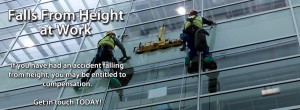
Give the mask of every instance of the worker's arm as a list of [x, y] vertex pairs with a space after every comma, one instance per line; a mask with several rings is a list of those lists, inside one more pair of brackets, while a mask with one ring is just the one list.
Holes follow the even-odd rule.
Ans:
[[118, 49], [119, 47], [123, 55], [123, 57], [127, 57], [125, 48], [124, 47], [120, 41], [116, 38], [114, 38], [115, 42], [115, 43], [118, 47]]
[[216, 23], [214, 23], [214, 22], [206, 19], [202, 17], [203, 23], [204, 24], [206, 24], [210, 26]]

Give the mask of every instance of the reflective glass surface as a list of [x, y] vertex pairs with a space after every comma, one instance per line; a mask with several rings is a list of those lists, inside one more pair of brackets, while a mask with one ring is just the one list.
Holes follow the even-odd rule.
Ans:
[[23, 25], [24, 24], [17, 24], [19, 25], [15, 25], [10, 27], [1, 28], [0, 31], [0, 40], [5, 38], [9, 38], [16, 37], [18, 35], [19, 35], [20, 32]]
[[[285, 0], [272, 0], [268, 1], [250, 1], [233, 5], [225, 7], [213, 9], [211, 10], [205, 10], [204, 13], [204, 17], [211, 20], [218, 21], [225, 20], [238, 17], [252, 14], [266, 11], [270, 10], [284, 7], [288, 6], [287, 1]], [[214, 0], [217, 1], [228, 1], [226, 0]], [[239, 0], [230, 0], [233, 1], [241, 1]], [[226, 4], [226, 2], [221, 2], [224, 4]], [[204, 6], [208, 6], [210, 5], [206, 5]], [[207, 3], [210, 4], [212, 3]], [[211, 2], [210, 0], [209, 2]]]
[[[106, 101], [110, 103], [105, 103], [105, 109], [109, 110], [112, 109], [119, 109], [129, 107], [154, 103], [176, 99], [185, 97], [194, 96], [197, 94], [197, 86], [198, 78], [196, 77], [189, 77], [191, 78], [187, 78], [170, 81], [162, 82], [154, 84], [146, 85], [127, 89], [119, 90], [108, 92], [106, 100]], [[122, 97], [122, 100], [120, 100], [120, 97]]]
[[159, 28], [160, 26], [165, 25], [167, 31], [165, 35], [166, 38], [171, 37], [178, 36], [181, 32], [182, 27], [183, 29], [184, 18], [185, 20], [184, 16], [179, 16], [181, 17], [176, 17], [174, 18], [161, 21], [149, 23], [141, 25], [134, 26], [126, 28], [125, 33], [126, 34], [128, 34], [128, 38], [127, 39], [123, 39], [126, 41], [145, 38], [150, 38], [148, 37], [156, 38], [157, 34], [158, 34]]
[[[109, 80], [108, 78], [93, 78], [88, 82], [90, 82], [92, 86], [90, 87], [83, 87], [78, 90], [74, 90], [74, 88], [72, 87], [64, 87], [64, 90], [62, 94], [61, 98], [67, 98], [72, 97], [79, 96], [91, 93], [103, 92], [107, 89]], [[79, 79], [70, 79], [72, 80], [68, 80], [68, 82], [77, 82], [81, 80]]]
[[129, 19], [128, 24], [129, 25], [131, 25], [146, 22], [154, 20], [156, 20], [169, 17], [183, 15], [178, 12], [178, 8], [183, 8], [187, 11], [191, 9], [192, 9], [192, 1], [188, 1], [190, 2], [186, 2], [178, 3], [174, 4], [163, 7], [156, 8], [148, 10], [136, 12], [131, 13], [130, 16], [131, 19]]
[[[292, 106], [299, 105], [299, 89], [297, 85], [299, 85], [299, 82], [291, 82], [293, 83], [289, 83], [271, 86], [264, 87], [253, 89], [235, 92], [230, 93], [211, 96], [201, 98], [200, 106], [202, 110], [221, 110], [219, 109], [226, 110], [254, 110], [252, 109], [259, 110], [263, 110], [279, 108]], [[280, 93], [267, 95], [262, 96], [262, 91], [267, 89], [269, 88], [278, 88], [280, 89]]]
[[14, 38], [12, 38], [10, 39], [0, 40], [0, 51], [1, 53], [8, 50], [9, 49]]
[[[16, 17], [12, 17], [11, 21], [8, 20], [9, 16], [8, 11], [0, 13], [0, 28], [2, 28], [16, 25], [21, 24], [25, 23], [23, 22], [25, 21], [20, 22], [16, 20]], [[21, 9], [16, 9], [15, 12], [22, 12], [23, 14], [23, 8]], [[34, 8], [34, 6], [29, 6], [31, 7], [26, 7], [26, 9], [28, 9], [33, 10]]]
[[[78, 104], [71, 106], [57, 106], [57, 108], [55, 109], [60, 110], [101, 110], [102, 108], [102, 106], [100, 105], [79, 105], [81, 104], [77, 105]], [[78, 100], [83, 99], [89, 99], [87, 100], [96, 99], [101, 99], [103, 102], [104, 98], [103, 100], [104, 96], [104, 94], [93, 94], [93, 95], [78, 97], [72, 98], [75, 102], [77, 98]], [[68, 100], [70, 99], [65, 99]]]
[[[300, 7], [294, 8], [294, 13], [296, 18], [296, 22], [297, 22], [298, 30], [300, 32], [300, 28], [299, 28], [300, 27]], [[300, 3], [300, 2], [299, 2]], [[300, 34], [300, 33], [299, 34]]]
[[133, 3], [133, 10], [131, 11], [136, 11], [141, 10], [152, 7], [156, 6], [169, 4], [171, 3], [180, 2], [184, 0], [167, 0], [159, 1], [143, 0], [135, 0]]
[[[8, 56], [5, 61], [6, 63], [15, 62], [22, 62], [31, 60], [35, 59], [39, 59], [56, 55], [61, 55], [74, 52], [79, 49], [78, 41], [76, 40], [80, 40], [83, 38], [81, 37], [76, 39], [66, 40], [61, 42], [57, 42], [43, 45], [31, 47], [30, 46], [34, 45], [33, 41], [30, 40], [30, 38], [26, 43], [22, 43], [21, 41], [16, 43], [19, 48], [22, 47], [29, 46], [29, 47], [22, 49], [15, 50], [10, 52]], [[28, 41], [31, 41], [30, 44]], [[36, 42], [38, 42], [37, 40]]]
[[32, 104], [33, 100], [38, 99], [46, 99], [58, 97], [58, 95], [61, 89], [59, 88], [48, 88], [40, 86], [35, 86], [37, 87], [32, 87], [19, 90], [12, 91], [1, 93], [0, 94], [0, 108], [6, 108], [14, 106], [18, 106], [28, 104]]
[[[39, 0], [24, 0], [26, 1], [22, 0], [13, 0], [9, 1], [5, 0], [0, 2], [0, 8], [1, 6], [0, 11], [0, 12], [7, 11], [9, 9], [13, 9], [20, 8], [22, 7], [35, 5]], [[8, 2], [5, 2], [6, 1]]]
[[[22, 87], [36, 84], [40, 84], [44, 82], [46, 82], [60, 80], [65, 79], [63, 78], [57, 78], [53, 79], [49, 78], [40, 78], [42, 79], [34, 78], [8, 78], [8, 76], [9, 72], [16, 73], [27, 73], [27, 72], [36, 74], [39, 73], [48, 73], [49, 75], [53, 73], [66, 73], [70, 71], [70, 69], [57, 69], [53, 68], [39, 69], [31, 69], [33, 68], [27, 69], [22, 69], [16, 70], [18, 69], [13, 69], [9, 66], [7, 66], [1, 68], [1, 73], [2, 78], [0, 81], [2, 83], [6, 83], [2, 85], [0, 85], [0, 90], [7, 90]], [[73, 60], [75, 56], [75, 54], [71, 54], [67, 55], [56, 57], [39, 60], [35, 61], [27, 62], [28, 64], [37, 63], [48, 63], [57, 64], [62, 62], [65, 63], [72, 63]], [[10, 57], [7, 58], [10, 59]], [[14, 60], [9, 60], [12, 61]], [[8, 64], [10, 64], [9, 62]]]
[[297, 40], [296, 36], [292, 36], [294, 37], [285, 38], [278, 40], [271, 41], [253, 45], [237, 48], [211, 53], [218, 64], [218, 69], [224, 68], [241, 65], [257, 62], [262, 61], [288, 56], [295, 55], [299, 54], [300, 51], [298, 47], [299, 46]]
[[251, 86], [269, 83], [298, 78], [300, 77], [299, 72], [299, 62], [300, 58], [292, 58], [294, 59], [289, 59], [281, 61], [278, 61], [270, 63], [256, 65], [248, 67], [244, 67], [242, 68], [225, 71], [212, 73], [207, 75], [201, 75], [202, 83], [202, 93], [204, 94], [208, 93], [208, 89], [220, 89], [217, 91], [222, 91], [241, 88]]

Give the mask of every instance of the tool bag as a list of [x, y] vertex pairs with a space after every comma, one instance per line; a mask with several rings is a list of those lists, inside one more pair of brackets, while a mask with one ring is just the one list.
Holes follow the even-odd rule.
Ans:
[[203, 52], [208, 45], [207, 44], [206, 40], [206, 36], [210, 34], [205, 30], [203, 29], [198, 29], [195, 34], [195, 39], [194, 37], [195, 42], [195, 46], [196, 50], [201, 51], [199, 52]]

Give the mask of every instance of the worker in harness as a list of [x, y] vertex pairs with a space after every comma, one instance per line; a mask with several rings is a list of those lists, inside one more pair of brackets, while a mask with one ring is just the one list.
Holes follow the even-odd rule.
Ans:
[[209, 33], [203, 29], [202, 30], [203, 24], [206, 24], [210, 26], [214, 24], [217, 24], [212, 21], [206, 19], [200, 16], [198, 16], [198, 12], [196, 10], [192, 9], [189, 13], [189, 16], [186, 21], [184, 25], [183, 33], [179, 35], [181, 36], [180, 37], [183, 41], [183, 45], [181, 49], [180, 50], [182, 51], [186, 49], [186, 42], [189, 49], [189, 51], [185, 59], [185, 64], [188, 71], [190, 68], [190, 63], [192, 60], [198, 53], [197, 51], [202, 52], [203, 52], [203, 58], [207, 60], [203, 60], [205, 61], [209, 61], [213, 60], [211, 58], [213, 57], [209, 57], [209, 48], [206, 41], [206, 35], [209, 36]]
[[[127, 60], [131, 58], [126, 55], [126, 51], [124, 47], [120, 41], [115, 37], [117, 35], [112, 31], [108, 31], [107, 30], [106, 35], [103, 39], [99, 40], [98, 45], [97, 53], [96, 55], [91, 62], [93, 64], [98, 64], [104, 62], [102, 61], [107, 61], [112, 62], [116, 64], [118, 63], [117, 59], [114, 57], [113, 52], [115, 45], [117, 45], [120, 49], [123, 55], [123, 57], [119, 60], [122, 61]], [[92, 75], [91, 74], [95, 72], [98, 68], [89, 68], [87, 72], [85, 72], [90, 74], [89, 77], [83, 77], [81, 80], [81, 82], [88, 82]], [[114, 71], [119, 71], [119, 68], [115, 68]], [[113, 80], [115, 80], [114, 78]]]

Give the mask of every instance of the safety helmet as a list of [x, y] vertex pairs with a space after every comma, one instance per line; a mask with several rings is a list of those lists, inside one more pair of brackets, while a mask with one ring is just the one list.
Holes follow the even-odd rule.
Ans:
[[107, 36], [112, 35], [116, 36], [114, 35], [116, 35], [113, 31], [109, 30], [111, 31], [107, 31], [106, 34]]
[[189, 13], [189, 16], [197, 15], [198, 13], [195, 9], [191, 9]]

